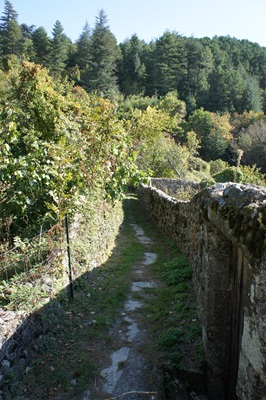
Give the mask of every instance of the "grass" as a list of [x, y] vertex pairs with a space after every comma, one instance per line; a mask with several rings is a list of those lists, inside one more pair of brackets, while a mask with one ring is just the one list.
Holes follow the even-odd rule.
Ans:
[[172, 393], [172, 386], [171, 381], [173, 372], [177, 371], [192, 365], [196, 368], [204, 368], [205, 362], [203, 347], [201, 336], [201, 327], [197, 317], [196, 299], [192, 281], [192, 270], [185, 255], [181, 253], [175, 244], [155, 229], [153, 224], [146, 216], [136, 203], [131, 205], [134, 213], [135, 221], [143, 227], [146, 235], [152, 239], [154, 244], [154, 249], [150, 249], [157, 254], [157, 259], [153, 266], [153, 272], [158, 279], [163, 283], [160, 287], [144, 289], [146, 293], [151, 295], [146, 310], [146, 328], [153, 340], [153, 349], [150, 348], [151, 357], [161, 357], [160, 362], [165, 372], [165, 380], [169, 386], [168, 394], [168, 398], [175, 398], [175, 394]]

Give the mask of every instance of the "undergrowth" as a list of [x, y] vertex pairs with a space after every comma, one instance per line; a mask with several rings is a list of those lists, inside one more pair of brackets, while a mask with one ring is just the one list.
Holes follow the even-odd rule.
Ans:
[[147, 310], [149, 317], [149, 321], [155, 335], [158, 349], [163, 353], [164, 364], [167, 369], [181, 369], [186, 365], [187, 360], [191, 361], [191, 356], [198, 365], [200, 360], [196, 361], [198, 353], [198, 344], [200, 340], [201, 329], [197, 317], [195, 296], [192, 284], [192, 271], [185, 256], [179, 252], [177, 248], [172, 248], [167, 244], [163, 244], [163, 248], [167, 251], [167, 261], [165, 255], [160, 254], [157, 262], [155, 266], [155, 270], [159, 277], [165, 282], [165, 286], [160, 289]]

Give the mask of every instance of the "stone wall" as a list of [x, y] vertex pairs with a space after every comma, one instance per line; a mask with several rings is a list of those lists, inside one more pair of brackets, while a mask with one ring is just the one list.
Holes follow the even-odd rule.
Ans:
[[228, 184], [219, 184], [201, 191], [189, 202], [179, 201], [152, 187], [144, 186], [140, 188], [139, 196], [152, 218], [166, 235], [172, 237], [180, 249], [188, 255], [193, 269], [193, 278], [197, 295], [199, 316], [202, 326], [202, 334], [208, 368], [208, 382], [210, 399], [226, 399], [261, 400], [266, 398], [266, 339], [265, 335], [266, 317], [266, 189], [249, 185]]
[[[67, 286], [69, 283], [67, 253], [64, 260], [65, 268], [65, 273], [60, 272], [60, 278], [62, 281], [60, 285], [55, 286], [55, 281], [54, 273], [50, 276], [46, 274], [42, 277], [42, 281], [52, 287], [54, 286], [54, 296], [50, 299], [44, 300], [44, 305], [33, 313], [24, 311], [10, 311], [0, 308], [0, 400], [2, 399], [1, 392], [9, 399], [8, 389], [5, 383], [6, 376], [15, 376], [18, 381], [22, 378], [26, 368], [30, 365], [35, 356], [35, 347], [39, 340], [45, 340], [45, 336], [53, 326], [54, 321], [51, 317], [52, 313], [61, 316], [61, 309], [60, 302], [63, 297], [67, 298], [69, 290]], [[96, 268], [106, 261], [115, 245], [115, 240], [121, 224], [123, 220], [123, 211], [121, 201], [114, 204], [98, 199], [98, 202], [86, 204], [85, 198], [81, 203], [84, 213], [75, 215], [70, 226], [70, 240], [72, 264], [72, 274], [75, 290], [75, 280], [79, 278], [83, 274]]]
[[191, 181], [185, 181], [181, 179], [177, 180], [178, 179], [162, 178], [152, 178], [150, 182], [150, 186], [154, 187], [163, 191], [167, 194], [171, 196], [176, 197], [176, 196], [180, 197], [180, 193], [194, 193], [194, 194], [201, 189], [201, 187], [200, 183], [198, 183]]

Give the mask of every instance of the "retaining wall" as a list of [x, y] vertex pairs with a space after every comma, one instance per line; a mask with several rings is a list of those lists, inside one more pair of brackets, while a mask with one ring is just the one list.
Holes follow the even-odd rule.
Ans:
[[[197, 297], [199, 317], [202, 325], [202, 334], [208, 368], [208, 385], [210, 398], [215, 400], [228, 399], [261, 400], [266, 398], [266, 266], [266, 188], [228, 183], [219, 184], [201, 191], [189, 202], [179, 201], [151, 186], [140, 186], [139, 196], [151, 217], [165, 234], [173, 239], [181, 250], [188, 254], [193, 271], [193, 278]], [[156, 181], [151, 185], [156, 185]]]
[[[69, 290], [68, 263], [67, 254], [65, 254], [64, 265], [64, 271], [60, 271], [61, 286], [57, 285], [58, 292], [52, 287], [56, 284], [53, 270], [51, 276], [47, 273], [42, 277], [41, 282], [51, 290], [55, 291], [53, 297], [47, 298], [44, 302], [43, 307], [33, 313], [24, 311], [10, 311], [0, 308], [0, 400], [2, 399], [1, 393], [4, 393], [4, 399], [11, 399], [6, 383], [6, 376], [15, 376], [17, 381], [21, 379], [27, 367], [35, 357], [35, 349], [36, 343], [45, 341], [45, 336], [53, 326], [53, 322], [52, 314], [62, 317], [63, 313], [60, 304], [61, 298], [66, 297]], [[84, 198], [82, 204], [84, 211], [84, 215], [79, 214], [74, 217], [70, 226], [70, 241], [72, 261], [72, 272], [73, 282], [83, 274], [90, 271], [99, 266], [107, 259], [115, 245], [115, 240], [123, 219], [122, 203], [111, 204], [100, 199], [97, 204], [86, 203]], [[32, 288], [36, 282], [30, 285]], [[23, 275], [22, 281], [26, 279]], [[59, 300], [56, 299], [60, 293]], [[91, 207], [91, 213], [88, 208]]]

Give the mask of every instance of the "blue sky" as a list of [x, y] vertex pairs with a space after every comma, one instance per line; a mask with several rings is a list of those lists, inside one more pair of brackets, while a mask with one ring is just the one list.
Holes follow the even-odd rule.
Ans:
[[[262, 46], [266, 46], [266, 0], [14, 0], [10, 0], [19, 15], [18, 22], [30, 25], [43, 26], [50, 36], [55, 22], [59, 20], [63, 26], [66, 34], [73, 41], [79, 38], [86, 20], [93, 29], [95, 22], [95, 18], [101, 8], [107, 13], [110, 28], [119, 43], [130, 37], [135, 33], [147, 42], [160, 37], [167, 30], [176, 31], [185, 36], [203, 37], [207, 36], [211, 38], [215, 35], [227, 35], [241, 39], [246, 39], [258, 43]], [[2, 0], [0, 9], [1, 15], [4, 9], [4, 0]]]

